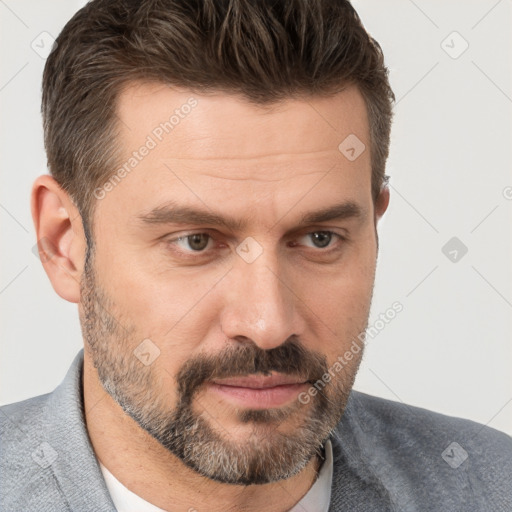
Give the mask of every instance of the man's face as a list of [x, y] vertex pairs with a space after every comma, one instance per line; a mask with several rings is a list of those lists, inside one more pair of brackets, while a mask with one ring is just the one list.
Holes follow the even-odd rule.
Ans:
[[[372, 202], [368, 120], [362, 95], [353, 87], [328, 99], [288, 100], [269, 111], [228, 94], [201, 95], [154, 84], [133, 84], [120, 95], [118, 110], [124, 172], [99, 192], [94, 217], [94, 251], [82, 280], [80, 315], [86, 350], [97, 369], [100, 382], [126, 412], [165, 447], [200, 474], [219, 481], [238, 484], [265, 483], [293, 476], [306, 465], [339, 421], [359, 365], [362, 349], [347, 364], [335, 364], [367, 326], [376, 262], [375, 214]], [[340, 142], [355, 135], [367, 148], [354, 160], [352, 151], [339, 151]], [[323, 383], [313, 389], [312, 385], [323, 377]]]

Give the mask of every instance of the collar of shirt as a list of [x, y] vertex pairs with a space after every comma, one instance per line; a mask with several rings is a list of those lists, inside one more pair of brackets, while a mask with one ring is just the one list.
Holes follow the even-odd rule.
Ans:
[[[324, 446], [325, 459], [320, 469], [317, 479], [306, 494], [289, 512], [328, 512], [330, 503], [333, 469], [333, 463], [332, 448], [330, 440], [327, 440]], [[105, 466], [98, 461], [109, 492], [113, 502], [118, 512], [166, 512], [166, 511], [150, 503], [131, 491], [115, 478]]]

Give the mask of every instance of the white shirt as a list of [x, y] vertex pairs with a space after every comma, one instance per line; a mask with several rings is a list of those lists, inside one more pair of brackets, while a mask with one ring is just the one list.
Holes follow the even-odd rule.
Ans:
[[[325, 451], [325, 459], [320, 469], [318, 477], [315, 482], [306, 494], [289, 512], [327, 512], [330, 504], [333, 468], [332, 446], [330, 440], [327, 440], [324, 447]], [[106, 483], [107, 488], [111, 496], [113, 502], [118, 512], [166, 512], [166, 511], [148, 502], [127, 488], [112, 475], [109, 470], [98, 461]]]

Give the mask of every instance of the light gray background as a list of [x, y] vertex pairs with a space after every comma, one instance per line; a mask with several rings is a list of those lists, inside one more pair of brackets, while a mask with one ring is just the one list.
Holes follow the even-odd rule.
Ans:
[[[383, 47], [397, 99], [388, 172], [391, 176], [391, 205], [380, 226], [380, 253], [370, 325], [397, 300], [404, 310], [371, 340], [355, 386], [359, 390], [452, 415], [469, 418], [512, 434], [512, 270], [512, 178], [511, 174], [512, 96], [512, 53], [511, 0], [450, 1], [418, 0], [364, 0], [353, 2], [367, 28]], [[0, 0], [1, 38], [0, 112], [1, 116], [0, 233], [1, 240], [0, 295], [1, 326], [0, 400], [3, 404], [51, 391], [62, 379], [74, 355], [82, 345], [77, 308], [57, 296], [32, 249], [36, 241], [29, 208], [30, 187], [36, 176], [46, 172], [40, 113], [40, 83], [44, 60], [32, 47], [43, 53], [49, 34], [56, 37], [67, 20], [84, 2], [65, 0]], [[440, 249], [455, 236], [469, 249], [457, 262], [450, 261]], [[460, 55], [466, 40], [470, 47]]]

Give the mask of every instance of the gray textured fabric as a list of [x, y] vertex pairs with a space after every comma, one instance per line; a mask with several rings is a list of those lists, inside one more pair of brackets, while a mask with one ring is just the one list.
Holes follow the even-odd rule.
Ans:
[[[330, 512], [417, 511], [512, 512], [512, 439], [503, 433], [470, 421], [449, 417], [353, 391], [343, 418], [332, 437], [334, 467]], [[63, 383], [52, 393], [0, 408], [1, 459], [0, 472], [0, 508], [2, 512], [88, 511], [103, 512], [115, 510], [90, 443], [84, 422], [81, 380], [83, 357], [82, 350], [75, 359]]]

